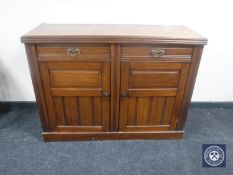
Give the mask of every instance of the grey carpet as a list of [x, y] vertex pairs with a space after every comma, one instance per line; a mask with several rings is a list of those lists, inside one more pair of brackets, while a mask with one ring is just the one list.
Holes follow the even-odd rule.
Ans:
[[[133, 141], [91, 141], [69, 142], [43, 142], [40, 135], [41, 131], [38, 115], [35, 107], [20, 107], [14, 106], [10, 112], [0, 116], [0, 175], [75, 175], [80, 174], [121, 175], [176, 175], [229, 175], [233, 173], [233, 108], [190, 108], [188, 118], [185, 129], [185, 136], [183, 140], [155, 140]], [[202, 168], [202, 159], [201, 161], [202, 145], [206, 143], [213, 143], [226, 144], [227, 160], [227, 168]]]

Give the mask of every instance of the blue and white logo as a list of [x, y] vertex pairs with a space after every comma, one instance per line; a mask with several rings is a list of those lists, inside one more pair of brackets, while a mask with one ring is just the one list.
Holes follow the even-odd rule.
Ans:
[[226, 145], [224, 144], [203, 144], [203, 167], [226, 167], [226, 158], [225, 160]]

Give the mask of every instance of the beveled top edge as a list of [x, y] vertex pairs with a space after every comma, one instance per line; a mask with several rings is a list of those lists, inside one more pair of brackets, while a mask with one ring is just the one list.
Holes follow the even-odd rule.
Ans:
[[43, 43], [62, 42], [67, 43], [84, 42], [91, 42], [124, 43], [140, 42], [159, 43], [165, 43], [188, 44], [207, 44], [207, 39], [201, 35], [184, 26], [169, 26], [153, 25], [125, 24], [47, 24], [43, 23], [31, 31], [27, 33], [21, 37], [21, 42], [26, 43]]

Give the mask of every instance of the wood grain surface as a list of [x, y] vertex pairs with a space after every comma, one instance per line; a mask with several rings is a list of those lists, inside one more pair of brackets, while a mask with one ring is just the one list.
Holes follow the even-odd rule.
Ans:
[[48, 43], [55, 42], [91, 42], [95, 41], [108, 43], [131, 42], [141, 42], [164, 43], [172, 43], [195, 44], [207, 44], [207, 39], [188, 28], [184, 26], [171, 26], [149, 25], [139, 25], [107, 24], [44, 24], [46, 23], [40, 25], [20, 38], [23, 43], [39, 43], [44, 42]]

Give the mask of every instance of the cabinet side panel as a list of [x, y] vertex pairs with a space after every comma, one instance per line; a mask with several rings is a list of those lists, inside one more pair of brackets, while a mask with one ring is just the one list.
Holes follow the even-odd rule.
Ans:
[[188, 79], [187, 81], [185, 90], [183, 98], [180, 116], [178, 120], [177, 126], [176, 129], [179, 130], [183, 130], [187, 115], [188, 109], [191, 99], [195, 83], [198, 70], [202, 54], [203, 48], [204, 46], [202, 45], [200, 46], [195, 46], [194, 48], [191, 65], [189, 71]]
[[50, 130], [49, 126], [49, 122], [47, 114], [47, 110], [43, 92], [43, 88], [41, 82], [39, 69], [37, 59], [37, 55], [36, 51], [35, 46], [34, 44], [25, 44], [25, 48], [26, 50], [28, 63], [31, 75], [31, 77], [35, 94], [38, 110], [40, 117], [42, 128], [44, 132]]

